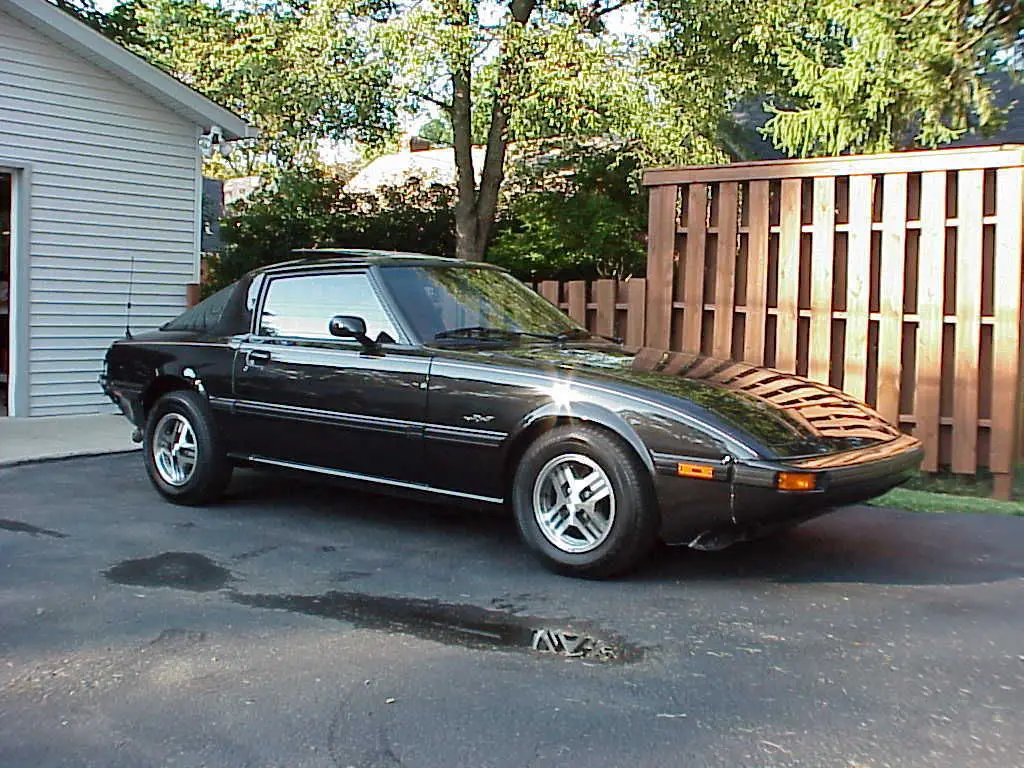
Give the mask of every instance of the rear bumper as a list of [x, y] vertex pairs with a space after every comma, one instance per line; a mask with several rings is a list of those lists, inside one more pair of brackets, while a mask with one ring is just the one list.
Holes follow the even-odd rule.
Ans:
[[[923, 459], [923, 450], [919, 440], [910, 436], [903, 436], [880, 446], [826, 456], [782, 462], [756, 461], [731, 463], [711, 481], [700, 481], [659, 475], [656, 484], [662, 516], [662, 536], [667, 542], [694, 544], [700, 538], [736, 541], [761, 535], [772, 528], [785, 527], [828, 512], [835, 508], [871, 499], [904, 482]], [[776, 479], [779, 472], [796, 472], [816, 475], [815, 490], [800, 492], [781, 491], [776, 488]], [[718, 504], [708, 504], [715, 498]]]
[[98, 381], [103, 391], [118, 407], [123, 415], [135, 426], [141, 429], [144, 422], [144, 410], [142, 404], [141, 390], [113, 382], [106, 375], [101, 375]]

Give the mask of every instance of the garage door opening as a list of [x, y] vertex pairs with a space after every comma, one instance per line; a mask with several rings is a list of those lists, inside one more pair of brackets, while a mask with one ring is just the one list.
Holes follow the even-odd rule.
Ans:
[[12, 175], [0, 172], [0, 417], [7, 416], [10, 408], [9, 387], [11, 368], [11, 327], [10, 323], [12, 256]]

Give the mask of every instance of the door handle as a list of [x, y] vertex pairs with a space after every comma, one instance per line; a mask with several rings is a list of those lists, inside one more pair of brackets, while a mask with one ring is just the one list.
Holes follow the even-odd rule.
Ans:
[[246, 355], [245, 362], [246, 366], [260, 365], [271, 361], [271, 352], [264, 350], [249, 350]]

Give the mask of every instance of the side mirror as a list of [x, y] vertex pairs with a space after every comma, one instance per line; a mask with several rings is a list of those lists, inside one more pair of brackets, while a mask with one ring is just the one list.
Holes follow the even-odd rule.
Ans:
[[334, 336], [345, 338], [355, 338], [366, 337], [366, 324], [362, 317], [355, 316], [338, 315], [331, 318], [329, 325], [329, 332]]
[[363, 318], [356, 316], [337, 315], [331, 318], [329, 325], [329, 332], [334, 336], [342, 338], [354, 338], [370, 353], [380, 353], [380, 345], [366, 335], [366, 325]]

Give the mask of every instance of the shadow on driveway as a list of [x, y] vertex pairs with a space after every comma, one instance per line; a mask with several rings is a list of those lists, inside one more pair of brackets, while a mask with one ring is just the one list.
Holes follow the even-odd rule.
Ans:
[[[766, 540], [741, 544], [719, 552], [700, 552], [681, 547], [660, 547], [652, 554], [651, 561], [630, 578], [633, 582], [755, 580], [782, 583], [865, 583], [895, 585], [951, 585], [996, 582], [1024, 577], [1024, 519], [990, 515], [926, 514], [894, 509], [861, 506], [844, 508]], [[288, 516], [297, 522], [320, 522], [331, 526], [356, 522], [383, 536], [445, 538], [452, 546], [493, 553], [496, 562], [507, 561], [507, 552], [512, 540], [519, 547], [513, 520], [505, 512], [481, 513], [470, 509], [413, 502], [347, 489], [334, 484], [277, 474], [241, 472], [222, 508], [249, 516]]]

